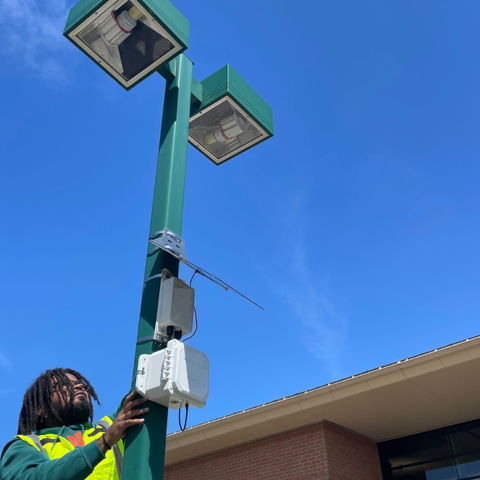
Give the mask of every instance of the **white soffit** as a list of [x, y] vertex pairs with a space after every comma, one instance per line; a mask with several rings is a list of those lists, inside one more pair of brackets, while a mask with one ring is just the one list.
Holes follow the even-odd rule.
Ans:
[[480, 336], [432, 351], [279, 400], [243, 411], [172, 434], [167, 437], [166, 465], [175, 463], [292, 429], [327, 420], [378, 442], [466, 421], [480, 417]]

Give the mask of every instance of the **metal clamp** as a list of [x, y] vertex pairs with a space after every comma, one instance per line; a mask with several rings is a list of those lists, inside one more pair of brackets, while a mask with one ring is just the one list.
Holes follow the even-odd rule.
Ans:
[[154, 340], [155, 341], [159, 341], [153, 336], [146, 336], [148, 337], [144, 337], [137, 339], [137, 344], [143, 343], [145, 342]]
[[168, 340], [167, 337], [157, 333], [156, 332], [154, 336], [150, 336], [139, 338], [136, 343], [137, 345], [143, 343], [150, 341], [154, 341], [161, 344], [161, 345], [166, 344], [167, 344]]
[[[184, 240], [169, 229], [165, 228], [164, 230], [154, 233], [150, 236], [149, 241], [153, 245], [166, 251], [174, 256], [179, 259], [186, 260], [188, 261], [185, 251], [185, 244]], [[152, 253], [154, 249], [148, 253]]]
[[162, 278], [162, 274], [156, 274], [158, 275], [154, 275], [148, 278], [143, 282], [146, 283], [155, 279]]

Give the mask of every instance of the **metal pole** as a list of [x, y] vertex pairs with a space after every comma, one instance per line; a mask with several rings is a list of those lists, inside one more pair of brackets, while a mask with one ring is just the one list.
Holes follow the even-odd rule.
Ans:
[[[163, 111], [158, 160], [150, 229], [150, 235], [167, 227], [181, 237], [182, 227], [190, 110], [192, 78], [192, 63], [186, 56], [181, 55], [169, 63], [169, 71], [174, 74], [174, 78], [167, 81]], [[145, 421], [141, 426], [128, 428], [127, 433], [122, 480], [163, 480], [163, 475], [166, 438], [167, 418], [168, 408], [148, 401], [150, 412], [145, 415]], [[160, 279], [155, 279], [144, 284], [142, 297], [137, 339], [152, 337], [154, 333], [159, 293]], [[162, 268], [167, 268], [178, 277], [179, 262], [170, 255], [161, 250], [152, 253], [149, 245], [146, 262], [145, 279], [161, 273]], [[152, 353], [158, 349], [158, 343], [149, 340], [136, 344], [133, 373], [132, 390], [134, 390], [139, 355]]]

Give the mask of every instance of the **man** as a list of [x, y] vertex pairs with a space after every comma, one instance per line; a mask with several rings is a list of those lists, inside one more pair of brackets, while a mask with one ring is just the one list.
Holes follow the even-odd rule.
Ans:
[[148, 400], [144, 399], [134, 399], [136, 392], [127, 395], [122, 405], [112, 417], [106, 417], [92, 427], [93, 411], [92, 399], [99, 403], [97, 395], [94, 389], [83, 375], [71, 369], [56, 368], [45, 372], [36, 379], [25, 394], [19, 418], [18, 435], [3, 448], [0, 463], [0, 480], [109, 480], [118, 480], [121, 475], [121, 466], [123, 451], [123, 438], [128, 427], [141, 424], [145, 419], [137, 417], [148, 412], [148, 408], [134, 409]]

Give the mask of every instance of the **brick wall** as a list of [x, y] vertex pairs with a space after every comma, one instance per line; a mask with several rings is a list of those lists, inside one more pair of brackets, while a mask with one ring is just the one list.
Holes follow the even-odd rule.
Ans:
[[322, 422], [241, 445], [166, 467], [164, 480], [351, 480], [382, 480], [376, 443], [326, 422]]
[[324, 423], [326, 432], [326, 437], [327, 451], [330, 480], [382, 480], [381, 470], [377, 447], [374, 442], [328, 423]]

